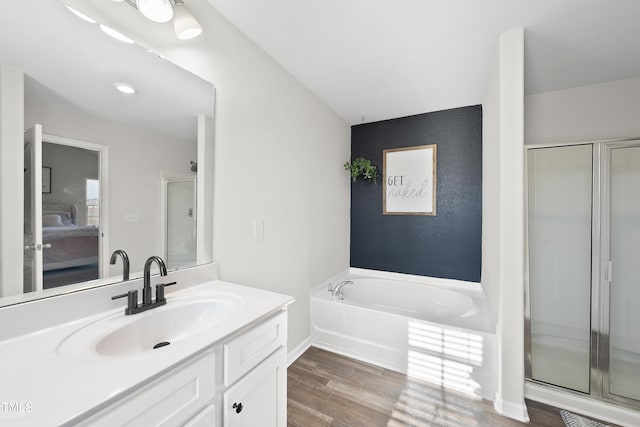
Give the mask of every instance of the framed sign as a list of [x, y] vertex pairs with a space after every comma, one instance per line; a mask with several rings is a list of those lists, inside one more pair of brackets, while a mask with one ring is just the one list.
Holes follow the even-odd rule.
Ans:
[[437, 148], [436, 144], [384, 150], [383, 161], [384, 177], [383, 200], [383, 215], [423, 215], [436, 216]]

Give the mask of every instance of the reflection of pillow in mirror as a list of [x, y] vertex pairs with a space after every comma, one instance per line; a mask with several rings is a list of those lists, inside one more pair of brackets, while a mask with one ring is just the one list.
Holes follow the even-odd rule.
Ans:
[[71, 225], [73, 224], [71, 218], [70, 213], [66, 212], [65, 212], [60, 215], [62, 224], [65, 226]]
[[42, 226], [45, 227], [62, 227], [63, 225], [62, 220], [60, 215], [48, 214], [50, 215], [43, 215], [42, 218]]
[[63, 226], [66, 226], [73, 225], [71, 218], [70, 213], [66, 211], [47, 211], [46, 214], [49, 215], [58, 215], [60, 218]]

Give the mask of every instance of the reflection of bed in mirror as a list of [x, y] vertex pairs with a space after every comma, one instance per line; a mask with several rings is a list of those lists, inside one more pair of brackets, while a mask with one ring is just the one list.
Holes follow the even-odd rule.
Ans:
[[43, 285], [45, 289], [68, 284], [97, 279], [99, 273], [98, 228], [94, 226], [77, 225], [77, 205], [58, 203], [43, 203], [42, 218], [43, 246], [47, 247], [43, 252]]

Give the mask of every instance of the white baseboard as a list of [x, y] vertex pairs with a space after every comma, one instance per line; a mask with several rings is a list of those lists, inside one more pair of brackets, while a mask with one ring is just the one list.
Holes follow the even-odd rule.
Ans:
[[586, 397], [584, 397], [568, 392], [564, 392], [537, 384], [525, 382], [525, 397], [529, 399], [564, 409], [583, 415], [622, 426], [629, 427], [635, 427], [640, 426], [640, 412], [607, 403]]
[[308, 337], [290, 351], [288, 352], [287, 361], [287, 366], [289, 366], [303, 354], [311, 345], [311, 337]]
[[494, 398], [494, 408], [498, 414], [526, 423], [530, 421], [528, 414], [526, 405], [524, 400], [520, 403], [516, 403], [503, 400], [501, 395], [497, 392]]
[[364, 354], [363, 354], [343, 348], [334, 346], [330, 344], [313, 340], [311, 345], [320, 349], [363, 362], [396, 372], [406, 374], [406, 369], [403, 369], [400, 365], [389, 363], [382, 359], [373, 359]]

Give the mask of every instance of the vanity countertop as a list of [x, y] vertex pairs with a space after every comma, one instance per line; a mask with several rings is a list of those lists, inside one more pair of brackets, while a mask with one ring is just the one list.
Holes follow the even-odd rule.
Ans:
[[[70, 425], [116, 401], [128, 393], [169, 370], [176, 365], [234, 333], [284, 308], [293, 302], [293, 297], [221, 281], [215, 280], [167, 293], [168, 307], [174, 298], [189, 297], [209, 299], [219, 295], [231, 296], [242, 302], [225, 320], [202, 332], [160, 349], [134, 355], [101, 357], [73, 360], [59, 356], [59, 345], [69, 336], [84, 326], [119, 313], [124, 317], [124, 306], [87, 317], [33, 332], [0, 342], [0, 426], [47, 426]], [[131, 317], [150, 315], [153, 309]]]

